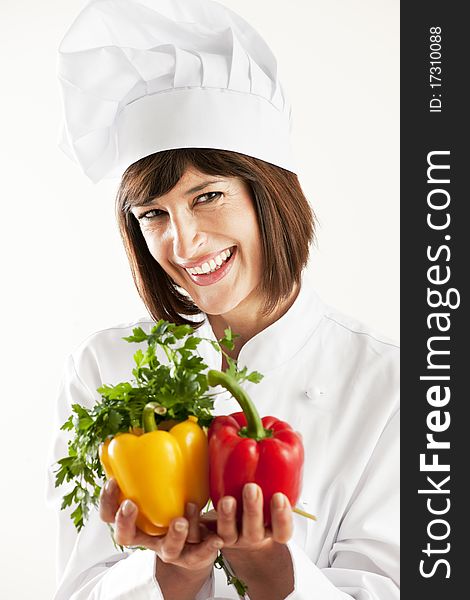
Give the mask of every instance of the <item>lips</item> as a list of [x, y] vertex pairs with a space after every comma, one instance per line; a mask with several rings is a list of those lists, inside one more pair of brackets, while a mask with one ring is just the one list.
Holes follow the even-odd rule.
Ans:
[[207, 274], [212, 272], [220, 268], [224, 262], [228, 260], [232, 253], [232, 249], [231, 248], [224, 250], [206, 261], [196, 265], [192, 266], [184, 265], [185, 269], [191, 274], [198, 275]]
[[[221, 265], [217, 265], [217, 269], [207, 273], [194, 273], [195, 267], [188, 267], [184, 269], [188, 277], [197, 285], [204, 286], [210, 285], [217, 282], [228, 274], [232, 267], [236, 256], [237, 250], [236, 246], [229, 248], [231, 254]], [[190, 273], [187, 268], [192, 268]]]

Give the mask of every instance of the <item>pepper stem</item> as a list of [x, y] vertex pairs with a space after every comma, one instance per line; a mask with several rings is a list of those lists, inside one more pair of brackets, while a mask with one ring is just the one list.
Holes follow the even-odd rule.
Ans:
[[307, 512], [302, 510], [297, 507], [295, 507], [291, 510], [297, 514], [298, 514], [301, 516], [308, 518], [312, 520], [317, 521], [317, 517]]
[[156, 402], [150, 402], [145, 405], [143, 410], [142, 417], [142, 422], [145, 434], [146, 433], [158, 430], [158, 427], [155, 420], [155, 413], [162, 415], [166, 413], [167, 409]]
[[239, 404], [242, 409], [247, 421], [246, 436], [257, 440], [258, 441], [269, 436], [264, 428], [259, 414], [252, 401], [248, 395], [233, 377], [220, 371], [212, 370], [208, 370], [208, 384], [213, 387], [220, 385], [229, 391]]

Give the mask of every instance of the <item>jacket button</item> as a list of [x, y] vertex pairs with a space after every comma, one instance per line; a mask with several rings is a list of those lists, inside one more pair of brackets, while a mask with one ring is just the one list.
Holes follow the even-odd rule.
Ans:
[[324, 391], [316, 387], [312, 387], [305, 391], [304, 393], [307, 399], [311, 401], [316, 401], [324, 397]]

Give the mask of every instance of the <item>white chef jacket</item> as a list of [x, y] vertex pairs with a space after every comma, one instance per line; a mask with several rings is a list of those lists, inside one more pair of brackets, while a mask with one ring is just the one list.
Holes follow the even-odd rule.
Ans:
[[[259, 384], [245, 384], [261, 416], [272, 415], [288, 422], [302, 434], [305, 451], [303, 487], [298, 506], [318, 517], [316, 522], [294, 514], [294, 535], [288, 544], [294, 567], [295, 589], [288, 600], [396, 600], [399, 596], [399, 450], [398, 349], [394, 344], [375, 335], [361, 324], [339, 313], [321, 301], [308, 282], [303, 281], [300, 292], [290, 309], [277, 321], [248, 341], [241, 349], [238, 360], [240, 366], [259, 371], [265, 376]], [[151, 550], [119, 551], [114, 547], [107, 525], [100, 521], [96, 509], [78, 536], [67, 511], [59, 511], [64, 486], [54, 489], [52, 469], [47, 499], [56, 506], [59, 520], [58, 570], [59, 582], [55, 600], [162, 600], [163, 596], [155, 577], [156, 557]], [[151, 328], [152, 320], [142, 320], [97, 332], [84, 341], [67, 361], [57, 407], [57, 428], [69, 417], [73, 402], [90, 407], [101, 398], [95, 390], [104, 383], [114, 384], [131, 379], [132, 357], [139, 345], [121, 340], [136, 326]], [[239, 599], [232, 585], [228, 587], [224, 572], [215, 569], [194, 600]], [[227, 414], [241, 409], [226, 392], [216, 400], [214, 414]], [[55, 439], [50, 464], [67, 454], [67, 432], [61, 432]], [[221, 356], [207, 343], [200, 343], [201, 353], [211, 368], [221, 368]], [[207, 319], [197, 334], [215, 339]]]

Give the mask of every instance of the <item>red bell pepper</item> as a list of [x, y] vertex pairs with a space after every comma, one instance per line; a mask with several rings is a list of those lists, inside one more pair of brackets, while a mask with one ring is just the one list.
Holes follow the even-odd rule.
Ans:
[[242, 505], [242, 491], [245, 484], [251, 482], [258, 484], [263, 492], [265, 525], [269, 526], [271, 522], [270, 503], [272, 495], [278, 491], [286, 495], [293, 509], [301, 492], [304, 451], [300, 434], [294, 431], [290, 425], [272, 416], [266, 416], [261, 419], [253, 403], [247, 394], [232, 377], [219, 371], [208, 371], [208, 385], [215, 386], [220, 385], [226, 388], [239, 403], [243, 411], [226, 416], [215, 417], [208, 432], [209, 444], [209, 453], [210, 493], [212, 502], [216, 507], [220, 498], [226, 495], [234, 496], [237, 501], [237, 518], [241, 519]]

